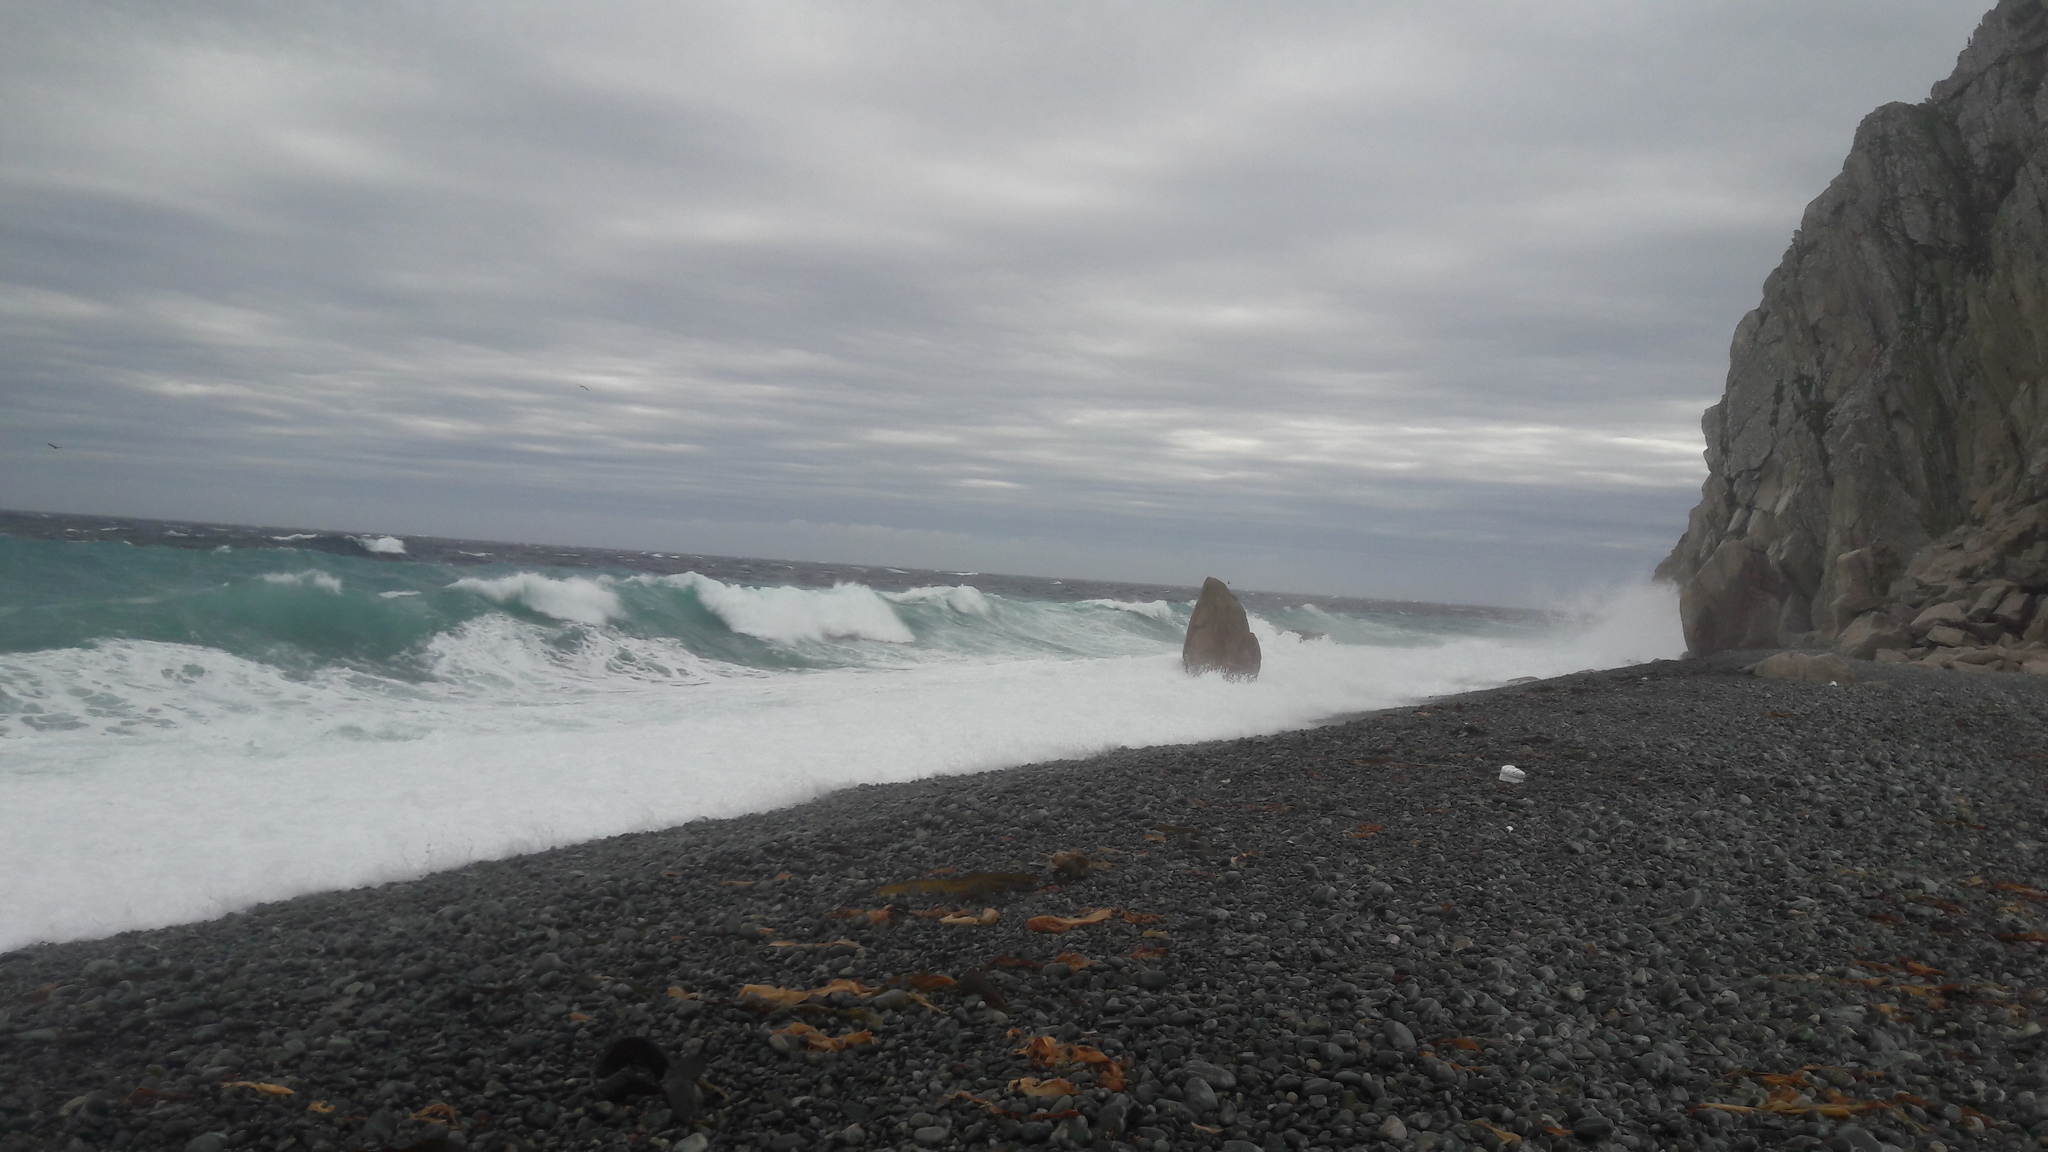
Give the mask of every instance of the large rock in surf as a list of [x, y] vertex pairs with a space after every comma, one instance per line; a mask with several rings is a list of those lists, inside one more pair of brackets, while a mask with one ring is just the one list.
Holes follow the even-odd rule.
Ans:
[[1205, 581], [1191, 616], [1183, 647], [1184, 670], [1192, 676], [1212, 671], [1220, 671], [1227, 680], [1255, 680], [1260, 672], [1262, 655], [1259, 642], [1250, 630], [1246, 613], [1239, 602], [1222, 581], [1210, 576]]
[[1700, 654], [1730, 648], [1831, 646], [1857, 656], [1919, 650], [1925, 609], [1946, 603], [1975, 643], [2024, 645], [2048, 591], [2048, 345], [2048, 169], [2048, 6], [2037, 0], [2000, 0], [1976, 32], [1954, 71], [1922, 104], [1887, 104], [1864, 119], [1842, 172], [1808, 209], [1781, 264], [1765, 283], [1762, 303], [1736, 328], [1725, 395], [1704, 417], [1709, 475], [1683, 538], [1658, 572], [1681, 585], [1681, 611], [1689, 647]]

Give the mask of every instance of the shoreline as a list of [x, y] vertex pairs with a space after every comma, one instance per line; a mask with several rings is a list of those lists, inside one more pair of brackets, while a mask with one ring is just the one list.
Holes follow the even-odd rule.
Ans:
[[[1671, 1147], [1815, 1146], [1848, 1124], [1903, 1148], [1959, 1139], [1972, 1125], [2016, 1147], [2048, 1119], [2040, 1034], [2047, 904], [1999, 884], [2043, 890], [2048, 681], [1859, 664], [1871, 681], [1841, 688], [1752, 679], [1729, 656], [1586, 672], [1347, 717], [1284, 733], [844, 790], [792, 808], [601, 840], [369, 889], [311, 895], [204, 922], [0, 954], [0, 1148], [403, 1148], [424, 1138], [477, 1149], [608, 1146], [753, 1148], [966, 1147], [1059, 1141], [1136, 1148], [1471, 1147], [1555, 1142]], [[711, 1093], [695, 1126], [648, 1100], [613, 1105], [590, 1095], [591, 1067], [610, 1038], [645, 1034], [673, 1054], [701, 1039]], [[941, 870], [1038, 873], [1034, 891], [882, 897], [877, 888]], [[1014, 1050], [1035, 1033], [1100, 1051], [1123, 1066], [1035, 1062]], [[856, 985], [773, 1013], [737, 999], [746, 984], [813, 990], [834, 979]], [[1845, 1117], [1770, 1098], [1763, 1073], [1806, 1077], [1809, 1102], [1841, 1093]], [[1024, 922], [1103, 907], [1119, 913], [1051, 935]], [[798, 1020], [831, 1037], [867, 1031], [873, 1042], [807, 1053]], [[1062, 885], [1050, 873], [1056, 852], [1079, 851], [1102, 867]], [[954, 903], [986, 927], [915, 916]], [[1057, 1098], [1024, 1095], [1024, 1077], [1070, 1084]], [[1492, 779], [1503, 762], [1528, 770], [1520, 787]], [[894, 908], [873, 922], [831, 913]]]

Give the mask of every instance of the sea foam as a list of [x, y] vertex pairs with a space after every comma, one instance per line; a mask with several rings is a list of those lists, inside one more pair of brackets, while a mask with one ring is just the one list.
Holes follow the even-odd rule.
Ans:
[[692, 590], [699, 602], [734, 631], [779, 643], [855, 639], [905, 645], [916, 641], [916, 636], [877, 591], [862, 585], [841, 583], [827, 589], [776, 586], [755, 588], [729, 584], [693, 572], [671, 576], [644, 578], [647, 582]]
[[[323, 665], [270, 661], [262, 643], [240, 654], [200, 644], [116, 637], [1, 656], [0, 865], [10, 896], [0, 910], [0, 949], [188, 921], [295, 894], [403, 879], [475, 860], [794, 803], [838, 787], [992, 769], [1116, 748], [1274, 733], [1333, 716], [1491, 684], [1677, 654], [1681, 647], [1668, 591], [1615, 592], [1572, 626], [1522, 634], [1426, 636], [1411, 626], [1399, 643], [1344, 641], [1344, 615], [1251, 617], [1266, 650], [1264, 674], [1252, 684], [1185, 676], [1177, 658], [1184, 605], [1157, 610], [992, 596], [966, 585], [885, 593], [865, 587], [748, 587], [700, 576], [552, 576], [528, 571], [448, 579], [447, 569], [355, 559], [345, 578], [318, 571], [274, 573], [307, 590], [278, 620], [298, 631], [322, 605], [352, 626], [432, 628], [425, 641], [380, 665], [340, 652]], [[782, 646], [764, 654], [720, 647], [719, 635]], [[839, 644], [840, 664], [801, 663], [803, 651]], [[230, 616], [229, 636], [265, 618], [255, 607]], [[1284, 630], [1304, 623], [1332, 636], [1312, 643]], [[690, 631], [694, 603], [715, 634]]]
[[285, 585], [312, 587], [338, 596], [342, 590], [342, 585], [339, 579], [327, 573], [316, 570], [307, 570], [293, 573], [277, 572], [263, 574], [260, 579], [267, 583]]
[[527, 572], [496, 578], [463, 578], [448, 585], [453, 589], [471, 591], [500, 604], [517, 604], [554, 619], [592, 625], [601, 625], [623, 614], [624, 610], [616, 593], [605, 580], [576, 577], [558, 579]]
[[940, 604], [958, 613], [985, 617], [991, 614], [992, 606], [988, 598], [978, 589], [970, 585], [920, 587], [899, 592], [881, 593], [883, 597], [891, 602], [905, 604]]
[[1160, 620], [1168, 620], [1173, 618], [1175, 614], [1174, 606], [1163, 600], [1137, 602], [1100, 598], [1079, 601], [1081, 604], [1127, 612]]

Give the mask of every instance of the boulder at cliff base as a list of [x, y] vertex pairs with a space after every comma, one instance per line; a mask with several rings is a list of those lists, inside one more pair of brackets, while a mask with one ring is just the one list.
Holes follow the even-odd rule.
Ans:
[[1843, 684], [1856, 682], [1859, 678], [1848, 662], [1836, 654], [1810, 655], [1794, 652], [1781, 652], [1752, 666], [1751, 671], [1758, 678], [1793, 680], [1824, 684], [1834, 683]]

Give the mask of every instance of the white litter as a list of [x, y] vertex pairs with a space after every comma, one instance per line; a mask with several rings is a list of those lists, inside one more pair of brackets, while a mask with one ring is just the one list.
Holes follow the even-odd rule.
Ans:
[[1498, 774], [1499, 781], [1510, 784], [1518, 784], [1526, 781], [1526, 773], [1510, 763], [1501, 767]]

